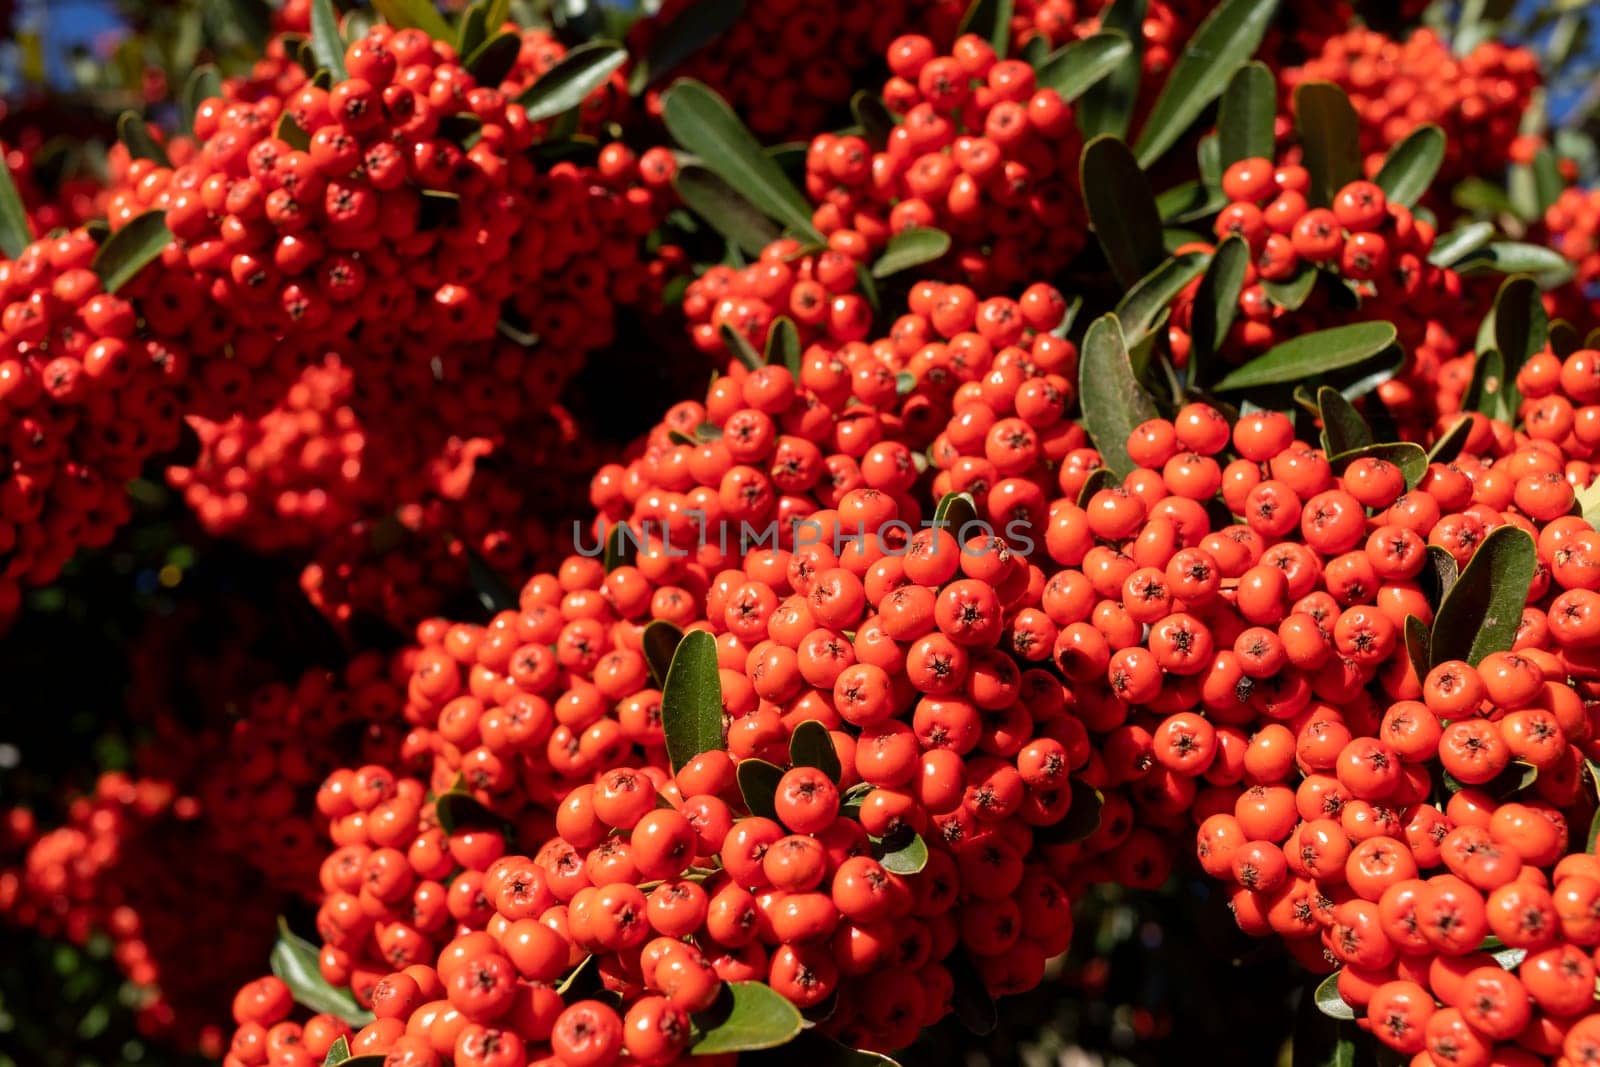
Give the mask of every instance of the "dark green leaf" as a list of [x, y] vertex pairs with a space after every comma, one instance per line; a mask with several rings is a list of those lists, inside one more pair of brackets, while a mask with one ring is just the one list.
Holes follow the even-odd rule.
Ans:
[[663, 118], [668, 130], [681, 146], [700, 157], [700, 162], [771, 218], [817, 244], [824, 240], [812, 224], [809, 204], [722, 99], [701, 83], [682, 79], [664, 95]]
[[1203, 382], [1203, 372], [1214, 356], [1221, 350], [1238, 311], [1240, 295], [1251, 260], [1249, 246], [1241, 236], [1233, 235], [1218, 244], [1196, 294], [1191, 314], [1190, 382]]
[[421, 30], [434, 40], [453, 43], [456, 35], [431, 0], [372, 0], [371, 6], [389, 23], [397, 29], [416, 28]]
[[1297, 127], [1303, 146], [1304, 162], [1311, 179], [1311, 203], [1315, 206], [1330, 206], [1334, 194], [1345, 185], [1362, 177], [1359, 141], [1359, 120], [1344, 90], [1328, 82], [1306, 82], [1297, 87], [1293, 95]]
[[1489, 417], [1510, 420], [1514, 415], [1507, 403], [1515, 384], [1507, 380], [1502, 355], [1495, 348], [1478, 352], [1475, 362], [1473, 377], [1463, 397], [1463, 410], [1481, 413]]
[[288, 986], [295, 1002], [315, 1013], [331, 1014], [357, 1027], [366, 1025], [374, 1016], [363, 1010], [349, 991], [332, 986], [323, 976], [320, 969], [320, 953], [317, 947], [292, 932], [281, 916], [278, 922], [278, 939], [271, 952], [270, 963], [272, 972]]
[[463, 12], [459, 22], [456, 44], [458, 56], [469, 56], [479, 48], [488, 38], [488, 0], [474, 0]]
[[862, 130], [862, 136], [875, 151], [882, 151], [895, 124], [895, 119], [878, 95], [862, 90], [854, 94], [851, 101], [852, 113]]
[[1098, 830], [1105, 801], [1102, 793], [1081, 779], [1072, 777], [1069, 784], [1072, 799], [1065, 816], [1058, 822], [1050, 826], [1034, 827], [1033, 832], [1035, 841], [1051, 845], [1071, 844], [1086, 839]]
[[1513, 380], [1528, 359], [1543, 350], [1548, 336], [1548, 319], [1537, 284], [1528, 276], [1509, 277], [1501, 286], [1493, 307], [1495, 344], [1505, 360], [1505, 374]]
[[1548, 332], [1548, 343], [1552, 352], [1563, 360], [1582, 346], [1582, 341], [1576, 327], [1566, 320], [1557, 318], [1549, 323]]
[[1356, 1014], [1349, 1004], [1344, 1001], [1337, 988], [1339, 975], [1337, 971], [1325, 978], [1317, 987], [1314, 994], [1316, 1006], [1323, 1014], [1335, 1019], [1344, 1020], [1353, 1020]]
[[1414, 488], [1426, 472], [1428, 463], [1426, 454], [1420, 446], [1411, 442], [1386, 442], [1370, 445], [1332, 457], [1330, 462], [1335, 472], [1341, 472], [1356, 460], [1363, 458], [1378, 459], [1398, 467], [1404, 475], [1407, 489]]
[[1430, 264], [1442, 267], [1452, 267], [1468, 255], [1489, 245], [1497, 231], [1492, 223], [1482, 221], [1469, 223], [1438, 237], [1428, 257]]
[[459, 781], [456, 786], [438, 795], [435, 799], [435, 809], [440, 828], [448, 835], [460, 827], [491, 828], [501, 825], [504, 820], [480, 802]]
[[1317, 392], [1317, 401], [1323, 426], [1322, 439], [1325, 454], [1331, 457], [1361, 449], [1373, 443], [1372, 432], [1365, 420], [1343, 396], [1338, 390], [1323, 385]]
[[295, 150], [304, 152], [310, 147], [310, 134], [301, 127], [296, 121], [293, 114], [290, 110], [284, 110], [280, 115], [276, 125], [274, 135]]
[[1135, 377], [1119, 322], [1115, 315], [1107, 314], [1091, 324], [1084, 338], [1079, 369], [1079, 389], [1084, 425], [1107, 468], [1120, 477], [1124, 477], [1136, 466], [1128, 455], [1125, 444], [1134, 428], [1158, 415], [1154, 402]]
[[768, 245], [781, 236], [781, 229], [758, 208], [732, 188], [726, 181], [705, 167], [691, 163], [680, 168], [674, 180], [676, 190], [686, 206], [746, 253], [757, 255]]
[[1125, 287], [1131, 287], [1164, 259], [1161, 222], [1148, 182], [1128, 146], [1114, 137], [1102, 136], [1090, 141], [1084, 148], [1081, 164], [1082, 189], [1090, 221], [1114, 274]]
[[981, 1036], [992, 1033], [998, 1024], [996, 1006], [979, 973], [963, 949], [958, 948], [943, 962], [954, 982], [950, 1005], [959, 1022], [970, 1032]]
[[1459, 569], [1454, 558], [1440, 546], [1429, 545], [1426, 551], [1427, 560], [1422, 572], [1418, 576], [1418, 581], [1430, 604], [1436, 612], [1444, 597], [1459, 578]]
[[491, 613], [516, 609], [520, 602], [519, 597], [482, 556], [468, 548], [467, 557], [470, 580], [481, 604]]
[[1600, 809], [1597, 809], [1589, 824], [1585, 851], [1591, 855], [1596, 854], [1597, 845], [1600, 845]]
[[1419, 682], [1425, 678], [1431, 668], [1430, 637], [1428, 626], [1419, 618], [1413, 615], [1408, 615], [1405, 620], [1403, 634], [1406, 649], [1411, 666]]
[[652, 684], [659, 689], [664, 686], [674, 653], [682, 641], [683, 631], [672, 623], [658, 618], [647, 625], [641, 635], [641, 649], [651, 676]]
[[1263, 385], [1285, 384], [1318, 377], [1330, 371], [1355, 366], [1381, 353], [1396, 341], [1396, 329], [1388, 322], [1362, 322], [1302, 335], [1275, 346], [1263, 355], [1228, 374], [1215, 388], [1222, 391], [1243, 389]]
[[1277, 111], [1277, 95], [1276, 84], [1270, 70], [1261, 62], [1253, 61], [1241, 67], [1231, 79], [1219, 105], [1218, 131], [1219, 161], [1223, 168], [1244, 159], [1257, 158], [1274, 159], [1276, 145], [1275, 122]]
[[597, 956], [590, 955], [585, 958], [557, 984], [556, 991], [570, 1002], [591, 991], [600, 988]]
[[142, 117], [132, 111], [125, 111], [119, 118], [117, 124], [118, 139], [125, 145], [133, 158], [151, 160], [164, 167], [171, 167], [171, 162], [164, 148], [155, 141]]
[[951, 245], [951, 237], [944, 231], [932, 228], [912, 227], [901, 232], [890, 239], [883, 253], [871, 268], [874, 277], [881, 279], [907, 269], [938, 260], [947, 253]]
[[572, 50], [534, 82], [516, 101], [524, 107], [530, 121], [536, 122], [555, 117], [578, 107], [590, 93], [606, 84], [612, 74], [626, 62], [627, 53], [620, 45], [609, 41], [590, 41]]
[[947, 493], [936, 507], [932, 525], [944, 527], [954, 536], [959, 538], [961, 530], [978, 519], [973, 497], [967, 493]]
[[790, 737], [790, 763], [792, 767], [812, 767], [821, 770], [837, 784], [841, 776], [841, 764], [826, 726], [818, 720], [806, 720], [796, 725]]
[[920, 835], [913, 833], [902, 843], [897, 841], [892, 850], [882, 852], [877, 858], [882, 866], [891, 873], [907, 876], [919, 873], [926, 866], [928, 859], [928, 847]]
[[1555, 154], [1548, 145], [1542, 145], [1536, 151], [1531, 167], [1538, 208], [1538, 219], [1542, 219], [1545, 212], [1560, 196], [1566, 184], [1561, 176]]
[[205, 64], [193, 69], [184, 85], [180, 107], [181, 111], [181, 127], [183, 131], [192, 133], [195, 115], [206, 99], [222, 97], [222, 82], [217, 68], [211, 64]]
[[1433, 664], [1453, 659], [1464, 660], [1475, 666], [1491, 652], [1511, 649], [1536, 571], [1536, 552], [1532, 537], [1521, 529], [1510, 525], [1496, 528], [1478, 546], [1456, 583], [1445, 596], [1432, 627], [1431, 652]]
[[643, 62], [634, 72], [631, 89], [636, 93], [651, 85], [658, 84], [666, 76], [733, 26], [745, 10], [744, 0], [700, 0], [683, 8], [679, 15], [658, 31]]
[[1190, 252], [1163, 260], [1160, 265], [1136, 283], [1124, 296], [1115, 309], [1129, 342], [1135, 344], [1151, 330], [1153, 324], [1183, 288], [1204, 272], [1211, 257], [1201, 252]]
[[1130, 52], [1111, 73], [1096, 82], [1080, 99], [1075, 110], [1080, 131], [1086, 140], [1098, 135], [1107, 134], [1122, 137], [1127, 133], [1138, 97], [1142, 79], [1143, 27], [1148, 0], [1114, 0], [1101, 14], [1100, 31], [1120, 32], [1130, 43]]
[[764, 357], [768, 365], [782, 366], [788, 369], [798, 382], [801, 371], [803, 352], [800, 337], [795, 322], [786, 316], [779, 316], [770, 326]]
[[1459, 455], [1471, 433], [1473, 422], [1468, 416], [1461, 416], [1449, 430], [1438, 438], [1428, 452], [1429, 462], [1448, 464]]
[[468, 58], [466, 67], [480, 85], [492, 87], [499, 85], [514, 68], [521, 50], [521, 38], [518, 34], [506, 32], [492, 37], [477, 48]]
[[1102, 467], [1097, 467], [1091, 471], [1083, 483], [1077, 496], [1077, 507], [1086, 508], [1089, 500], [1097, 493], [1104, 489], [1116, 487], [1119, 483], [1117, 478], [1109, 469]]
[[1444, 158], [1446, 143], [1444, 132], [1433, 124], [1424, 124], [1416, 129], [1390, 151], [1374, 180], [1384, 191], [1388, 200], [1409, 208], [1415, 205], [1432, 183]]
[[1461, 273], [1486, 271], [1504, 274], [1523, 273], [1538, 275], [1546, 285], [1559, 284], [1571, 275], [1572, 264], [1552, 249], [1533, 244], [1503, 241], [1492, 241], [1457, 260], [1453, 266]]
[[737, 783], [746, 806], [751, 814], [777, 821], [777, 814], [774, 801], [776, 791], [784, 772], [782, 768], [764, 760], [749, 758], [739, 761], [736, 770]]
[[662, 721], [671, 768], [674, 773], [701, 752], [725, 749], [722, 699], [715, 637], [707, 631], [697, 630], [685, 634], [672, 657], [662, 694]]
[[1223, 0], [1203, 21], [1186, 44], [1140, 132], [1134, 149], [1142, 166], [1150, 166], [1174, 144], [1210, 104], [1223, 94], [1233, 76], [1258, 49], [1277, 6], [1276, 0]]
[[989, 42], [999, 57], [1006, 57], [1010, 39], [1010, 24], [1013, 12], [1013, 0], [972, 0], [958, 27], [958, 35], [970, 33], [983, 38]]
[[1054, 89], [1066, 102], [1071, 103], [1127, 61], [1133, 55], [1133, 45], [1123, 33], [1112, 30], [1099, 33], [1072, 43], [1054, 52], [1043, 61], [1036, 72], [1036, 85], [1041, 89]]
[[351, 1058], [347, 1040], [342, 1034], [331, 1045], [324, 1061], [324, 1067], [333, 1067]]
[[631, 565], [637, 555], [638, 543], [625, 522], [616, 522], [612, 527], [605, 541], [602, 558], [605, 570], [607, 574], [622, 566]]
[[1274, 306], [1291, 311], [1297, 310], [1303, 306], [1313, 290], [1319, 277], [1318, 270], [1309, 264], [1302, 263], [1292, 277], [1281, 281], [1263, 280], [1260, 283], [1268, 299]]
[[165, 224], [162, 210], [152, 210], [134, 218], [125, 226], [111, 235], [99, 248], [93, 260], [92, 266], [106, 292], [114, 293], [131, 280], [147, 265], [157, 258], [172, 240], [172, 236]]
[[345, 44], [340, 33], [337, 14], [330, 0], [312, 0], [310, 16], [312, 52], [319, 67], [326, 69], [339, 81], [347, 80], [348, 75], [344, 60]]
[[727, 1015], [716, 1025], [705, 1030], [691, 1048], [692, 1055], [699, 1056], [766, 1049], [785, 1045], [802, 1032], [805, 1023], [798, 1009], [786, 998], [763, 982], [729, 982], [727, 988], [733, 999]]
[[1355, 1042], [1360, 1032], [1352, 1020], [1334, 1018], [1324, 1014], [1314, 992], [1308, 989], [1302, 996], [1292, 1037], [1290, 1067], [1355, 1067]]
[[1219, 188], [1196, 181], [1189, 181], [1170, 189], [1156, 197], [1156, 206], [1162, 222], [1168, 225], [1192, 221], [1214, 215], [1230, 201]]
[[744, 334], [729, 323], [725, 322], [721, 325], [721, 335], [725, 345], [734, 356], [748, 369], [755, 370], [763, 366], [762, 356]]
[[24, 204], [6, 166], [0, 165], [0, 252], [8, 259], [15, 260], [33, 240], [33, 233]]
[[1451, 203], [1467, 212], [1482, 216], [1515, 215], [1515, 209], [1503, 186], [1480, 177], [1473, 176], [1464, 179], [1455, 185], [1450, 194]]
[[876, 1052], [848, 1047], [822, 1034], [816, 1028], [808, 1028], [786, 1045], [770, 1050], [759, 1058], [760, 1067], [901, 1067], [897, 1061]]

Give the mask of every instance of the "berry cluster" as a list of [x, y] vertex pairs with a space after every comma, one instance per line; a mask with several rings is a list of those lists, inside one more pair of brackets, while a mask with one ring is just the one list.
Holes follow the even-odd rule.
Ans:
[[179, 347], [138, 337], [138, 313], [126, 297], [106, 293], [92, 266], [97, 245], [82, 229], [29, 245], [14, 261], [0, 262], [0, 404], [5, 432], [0, 443], [0, 601], [0, 620], [10, 620], [19, 608], [23, 588], [51, 583], [79, 546], [104, 546], [129, 513], [124, 484], [138, 475], [145, 459], [176, 446], [179, 429], [179, 396], [190, 362]]
[[911, 227], [935, 227], [951, 234], [948, 268], [983, 293], [1013, 290], [1031, 278], [1053, 275], [1084, 246], [1086, 230], [1076, 179], [1081, 143], [1071, 109], [1054, 89], [1036, 87], [1033, 68], [1019, 59], [999, 59], [987, 41], [967, 34], [944, 56], [927, 36], [899, 36], [886, 52], [892, 74], [882, 93], [889, 110], [903, 117], [877, 151], [861, 136], [822, 135], [812, 140], [807, 156], [806, 192], [817, 205], [813, 221], [822, 234], [857, 233], [875, 250]]
[[1595, 308], [1600, 306], [1600, 192], [1568, 187], [1546, 211], [1542, 221], [1548, 231], [1550, 245], [1572, 263], [1575, 269], [1574, 281], [1581, 302], [1588, 305], [1591, 318]]
[[1537, 58], [1529, 50], [1488, 40], [1460, 58], [1433, 31], [1421, 28], [1402, 41], [1364, 29], [1354, 29], [1328, 40], [1319, 53], [1300, 66], [1283, 70], [1280, 81], [1287, 92], [1306, 82], [1332, 81], [1348, 94], [1360, 120], [1362, 149], [1368, 174], [1375, 174], [1387, 151], [1424, 123], [1438, 124], [1447, 136], [1447, 154], [1439, 175], [1443, 184], [1471, 174], [1495, 173], [1507, 165], [1522, 117], [1540, 80]]

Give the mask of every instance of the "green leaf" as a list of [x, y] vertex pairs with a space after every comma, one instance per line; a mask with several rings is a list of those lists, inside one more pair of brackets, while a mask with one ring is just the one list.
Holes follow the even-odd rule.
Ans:
[[204, 64], [194, 69], [186, 80], [182, 94], [180, 106], [180, 117], [181, 129], [192, 134], [195, 116], [205, 100], [222, 96], [222, 82], [217, 68], [211, 64]]
[[635, 94], [650, 86], [658, 83], [680, 65], [731, 28], [745, 11], [745, 0], [700, 0], [683, 9], [677, 17], [660, 29], [652, 41], [648, 53], [633, 74], [631, 89]]
[[1426, 552], [1426, 565], [1418, 576], [1418, 580], [1427, 599], [1436, 612], [1443, 599], [1459, 578], [1459, 569], [1454, 558], [1440, 546], [1429, 545]]
[[1000, 58], [1006, 58], [1010, 37], [1010, 24], [1014, 8], [1013, 0], [973, 0], [960, 22], [957, 35], [972, 33], [987, 40]]
[[797, 381], [801, 373], [803, 350], [798, 330], [793, 320], [785, 316], [779, 316], [770, 326], [764, 357], [766, 364], [782, 366], [788, 369]]
[[1428, 257], [1430, 264], [1441, 267], [1452, 267], [1472, 253], [1489, 245], [1497, 231], [1492, 223], [1480, 221], [1467, 224], [1438, 237]]
[[1054, 89], [1068, 104], [1073, 102], [1127, 61], [1133, 54], [1133, 45], [1126, 35], [1112, 29], [1074, 42], [1049, 55], [1036, 70], [1036, 86], [1041, 89]]
[[1260, 283], [1268, 299], [1274, 306], [1291, 311], [1297, 310], [1304, 305], [1316, 285], [1319, 275], [1317, 269], [1310, 264], [1301, 263], [1293, 277], [1281, 281], [1261, 280]]
[[662, 693], [662, 719], [670, 765], [674, 773], [700, 753], [725, 748], [722, 699], [715, 637], [706, 631], [696, 630], [685, 634], [672, 657]]
[[1247, 62], [1260, 45], [1277, 6], [1276, 0], [1225, 0], [1206, 17], [1185, 46], [1141, 130], [1134, 149], [1142, 166], [1150, 166], [1170, 148], [1212, 102], [1222, 95], [1233, 75]]
[[801, 1033], [804, 1027], [804, 1020], [799, 1011], [789, 1000], [763, 982], [728, 982], [727, 987], [732, 999], [728, 1014], [719, 1023], [706, 1029], [690, 1050], [693, 1055], [702, 1056], [767, 1049], [785, 1045]]
[[1332, 457], [1367, 447], [1373, 443], [1372, 432], [1366, 421], [1343, 396], [1338, 390], [1323, 385], [1317, 392], [1317, 400], [1323, 425], [1322, 440], [1325, 454]]
[[1548, 145], [1542, 145], [1536, 151], [1531, 167], [1538, 208], [1538, 218], [1542, 219], [1545, 212], [1560, 196], [1566, 184], [1561, 176], [1555, 154]]
[[891, 873], [907, 876], [916, 874], [923, 870], [928, 861], [928, 847], [920, 835], [913, 833], [903, 844], [897, 842], [892, 850], [886, 851], [877, 857], [881, 865]]
[[570, 51], [523, 92], [517, 102], [523, 106], [530, 121], [536, 122], [555, 117], [580, 106], [590, 93], [606, 84], [612, 74], [626, 62], [627, 52], [615, 42], [598, 40], [585, 43]]
[[506, 32], [490, 38], [471, 53], [466, 62], [466, 67], [480, 85], [491, 87], [498, 86], [514, 68], [521, 50], [521, 38], [518, 34]]
[[784, 773], [783, 769], [767, 761], [753, 758], [740, 760], [736, 768], [736, 776], [741, 795], [748, 810], [754, 815], [778, 821], [774, 798], [780, 781]]
[[344, 62], [345, 44], [340, 33], [338, 18], [331, 0], [312, 0], [310, 16], [312, 52], [319, 67], [327, 69], [337, 81], [348, 80], [348, 73]]
[[458, 778], [458, 782], [451, 789], [439, 794], [435, 799], [435, 809], [440, 827], [447, 834], [451, 834], [459, 827], [493, 827], [503, 824], [504, 820], [497, 814], [477, 800], [464, 786], [464, 778]]
[[1426, 677], [1431, 668], [1430, 633], [1427, 625], [1417, 616], [1407, 615], [1404, 622], [1403, 636], [1409, 660], [1419, 682]]
[[147, 265], [157, 258], [172, 240], [172, 235], [165, 224], [163, 211], [158, 209], [149, 211], [132, 219], [126, 226], [112, 234], [99, 248], [93, 259], [92, 268], [99, 277], [103, 288], [108, 293], [114, 293], [131, 280]]
[[792, 1041], [785, 1045], [767, 1052], [759, 1060], [761, 1067], [901, 1067], [897, 1061], [876, 1052], [848, 1047], [822, 1034], [813, 1027], [805, 1030]]
[[1424, 195], [1436, 176], [1445, 154], [1446, 140], [1443, 131], [1435, 125], [1425, 124], [1416, 129], [1390, 151], [1374, 180], [1384, 191], [1389, 201], [1410, 208]]
[[947, 493], [936, 507], [932, 525], [946, 528], [953, 536], [959, 537], [961, 530], [969, 524], [978, 520], [974, 498], [967, 492]]
[[1161, 264], [1135, 284], [1116, 305], [1115, 312], [1122, 324], [1130, 344], [1135, 344], [1149, 332], [1153, 324], [1183, 288], [1204, 272], [1211, 257], [1203, 252], [1190, 252], [1163, 260]]
[[1543, 350], [1548, 337], [1548, 318], [1536, 283], [1531, 277], [1518, 276], [1507, 279], [1501, 286], [1493, 307], [1495, 343], [1505, 360], [1505, 371], [1508, 379], [1514, 379], [1528, 359]]
[[612, 527], [606, 538], [602, 556], [603, 566], [608, 574], [620, 567], [631, 564], [636, 557], [638, 546], [625, 522], [616, 522]]
[[979, 973], [963, 949], [958, 948], [943, 962], [953, 981], [951, 1006], [959, 1022], [970, 1032], [981, 1036], [992, 1033], [998, 1024], [996, 1006]]
[[1191, 314], [1191, 346], [1189, 374], [1191, 383], [1203, 381], [1200, 375], [1225, 342], [1238, 311], [1240, 297], [1251, 258], [1248, 244], [1241, 236], [1232, 235], [1218, 245], [1197, 292]]
[[1219, 188], [1197, 181], [1189, 181], [1174, 187], [1156, 197], [1157, 210], [1163, 223], [1173, 224], [1193, 221], [1214, 215], [1230, 201]]
[[1058, 823], [1043, 827], [1034, 827], [1034, 841], [1052, 845], [1069, 844], [1087, 839], [1098, 830], [1105, 801], [1104, 796], [1100, 791], [1079, 778], [1072, 778], [1069, 783], [1072, 799], [1065, 816]]
[[1554, 250], [1539, 245], [1505, 241], [1492, 241], [1457, 260], [1453, 266], [1461, 273], [1487, 271], [1504, 274], [1522, 273], [1537, 275], [1545, 286], [1561, 283], [1571, 276], [1572, 264]]
[[1503, 358], [1497, 349], [1488, 349], [1476, 353], [1473, 377], [1463, 397], [1463, 410], [1478, 412], [1491, 418], [1509, 421], [1514, 417], [1514, 413], [1506, 403], [1515, 387], [1506, 377]]
[[696, 154], [702, 163], [763, 212], [802, 237], [823, 244], [822, 235], [813, 227], [809, 205], [725, 102], [703, 84], [689, 79], [676, 83], [664, 96], [663, 118], [668, 130], [683, 148]]
[[878, 95], [862, 90], [855, 93], [851, 100], [852, 114], [862, 130], [862, 136], [875, 151], [882, 151], [895, 125], [894, 117]]
[[492, 613], [517, 609], [521, 599], [479, 553], [468, 548], [467, 555], [469, 575], [474, 590], [485, 609]]
[[873, 276], [879, 280], [904, 270], [940, 259], [947, 253], [951, 245], [950, 235], [941, 230], [931, 228], [913, 227], [898, 233], [890, 239], [883, 253], [871, 268]]
[[664, 686], [674, 653], [682, 641], [683, 631], [672, 623], [658, 618], [645, 626], [641, 636], [641, 650], [650, 673], [653, 685], [659, 689]]
[[469, 56], [479, 48], [488, 38], [488, 0], [474, 0], [465, 10], [460, 18], [456, 40], [456, 47], [459, 56]]
[[792, 767], [813, 767], [821, 770], [837, 784], [840, 780], [842, 768], [827, 727], [818, 720], [806, 720], [796, 725], [790, 737], [790, 763]]
[[1594, 528], [1600, 529], [1600, 481], [1587, 487], [1578, 489], [1575, 494], [1580, 516]]
[[726, 238], [750, 255], [759, 255], [763, 249], [781, 236], [781, 229], [758, 208], [736, 191], [718, 175], [698, 164], [689, 163], [680, 168], [673, 182], [679, 196], [688, 207]]
[[1464, 660], [1475, 666], [1490, 652], [1507, 651], [1512, 647], [1536, 570], [1536, 551], [1532, 537], [1515, 526], [1502, 526], [1493, 530], [1480, 544], [1439, 607], [1431, 632], [1431, 656], [1434, 664], [1453, 659]]
[[599, 989], [600, 980], [597, 972], [598, 962], [596, 955], [588, 955], [556, 985], [556, 992], [570, 1001], [576, 999], [591, 989]]
[[1147, 179], [1127, 145], [1112, 136], [1101, 136], [1090, 141], [1084, 148], [1081, 163], [1081, 182], [1089, 219], [1113, 272], [1125, 288], [1131, 287], [1164, 259], [1161, 222]]
[[324, 1061], [324, 1067], [333, 1067], [344, 1062], [350, 1058], [350, 1052], [346, 1038], [341, 1035], [331, 1045]]
[[357, 1027], [366, 1025], [374, 1016], [364, 1011], [349, 990], [333, 987], [320, 972], [320, 953], [317, 947], [292, 932], [281, 916], [278, 921], [278, 938], [270, 954], [271, 971], [288, 986], [295, 1002], [315, 1013], [331, 1014]]
[[748, 369], [755, 370], [763, 366], [762, 357], [743, 333], [725, 321], [719, 328], [724, 344], [735, 357]]
[[297, 151], [306, 151], [310, 145], [310, 134], [298, 124], [290, 110], [281, 112], [273, 134]]
[[1112, 31], [1121, 33], [1130, 43], [1130, 52], [1110, 74], [1099, 80], [1081, 97], [1075, 110], [1079, 128], [1086, 141], [1102, 133], [1122, 137], [1127, 132], [1138, 97], [1142, 79], [1143, 27], [1148, 0], [1114, 0], [1101, 14], [1100, 28], [1102, 32]]
[[15, 260], [33, 240], [32, 228], [24, 205], [7, 167], [0, 164], [0, 252], [8, 259]]
[[132, 111], [124, 111], [117, 121], [117, 130], [118, 138], [127, 148], [133, 158], [152, 160], [164, 167], [171, 167], [171, 162], [164, 148], [155, 141], [142, 117]]
[[397, 29], [416, 28], [421, 30], [434, 40], [453, 43], [456, 35], [431, 0], [372, 0], [371, 6], [389, 23]]
[[1218, 131], [1219, 161], [1223, 168], [1244, 159], [1255, 158], [1274, 159], [1276, 145], [1275, 122], [1277, 111], [1276, 83], [1269, 69], [1260, 61], [1252, 61], [1241, 67], [1231, 79], [1219, 105]]
[[1346, 325], [1299, 336], [1275, 346], [1266, 353], [1230, 373], [1215, 386], [1219, 391], [1238, 390], [1263, 385], [1285, 384], [1318, 377], [1330, 371], [1358, 365], [1377, 355], [1395, 343], [1396, 327], [1386, 322], [1365, 322]]
[[1460, 453], [1471, 433], [1473, 422], [1468, 416], [1462, 416], [1442, 435], [1438, 438], [1428, 452], [1429, 462], [1447, 464], [1456, 458]]
[[1411, 442], [1385, 442], [1370, 445], [1334, 456], [1329, 461], [1336, 473], [1340, 473], [1352, 463], [1360, 458], [1371, 458], [1385, 461], [1399, 468], [1404, 475], [1407, 489], [1414, 488], [1426, 472], [1428, 464], [1427, 455], [1420, 446]]
[[1359, 143], [1359, 120], [1344, 90], [1328, 82], [1306, 82], [1297, 87], [1294, 93], [1294, 111], [1304, 154], [1303, 163], [1311, 178], [1310, 200], [1313, 206], [1329, 206], [1335, 193], [1346, 184], [1362, 177]]
[[1090, 325], [1082, 345], [1079, 372], [1079, 388], [1084, 426], [1101, 456], [1103, 464], [1119, 477], [1125, 477], [1136, 465], [1128, 456], [1125, 443], [1134, 428], [1158, 414], [1154, 402], [1141, 386], [1134, 375], [1120, 323], [1114, 314], [1106, 314]]
[[1331, 1018], [1342, 1020], [1352, 1020], [1356, 1017], [1353, 1008], [1344, 1001], [1337, 988], [1339, 973], [1336, 971], [1325, 978], [1316, 988], [1314, 996], [1316, 1006], [1319, 1011]]
[[1104, 489], [1116, 487], [1119, 483], [1117, 477], [1108, 469], [1104, 467], [1097, 467], [1089, 472], [1077, 495], [1077, 507], [1086, 508], [1089, 501], [1095, 494]]
[[1292, 1037], [1290, 1067], [1355, 1067], [1356, 1055], [1356, 1040], [1360, 1033], [1352, 1020], [1331, 1017], [1323, 1013], [1316, 992], [1308, 989], [1302, 996]]

